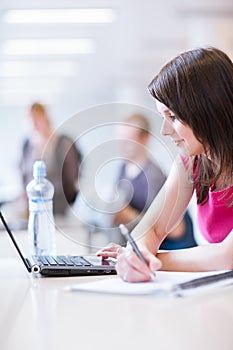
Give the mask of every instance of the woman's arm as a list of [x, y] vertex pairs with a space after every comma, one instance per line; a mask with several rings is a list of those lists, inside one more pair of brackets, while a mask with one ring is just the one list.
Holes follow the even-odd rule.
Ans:
[[220, 270], [224, 270], [233, 269], [233, 229], [227, 237], [226, 237], [224, 241], [220, 243], [210, 244], [182, 250], [177, 250], [165, 252], [160, 252], [156, 255], [162, 263], [161, 270], [180, 271], [203, 271]]
[[155, 271], [161, 268], [161, 263], [155, 256], [161, 243], [168, 233], [172, 231], [179, 222], [183, 215], [192, 196], [193, 190], [193, 186], [188, 180], [188, 172], [179, 156], [174, 163], [168, 178], [163, 187], [140, 222], [132, 232], [133, 236], [148, 263], [148, 267], [142, 262], [130, 248], [124, 249], [115, 245], [111, 245], [97, 252], [97, 255], [105, 257], [117, 257], [116, 269], [119, 276], [131, 282], [147, 281], [150, 280], [150, 272]]
[[191, 271], [189, 272], [200, 271], [227, 270], [233, 270], [233, 229], [228, 236], [222, 243], [210, 244], [188, 249], [163, 252], [159, 252], [156, 259], [154, 255], [148, 250], [142, 251], [144, 257], [148, 263], [147, 267], [136, 255], [131, 249], [127, 248], [126, 249], [122, 248], [118, 256], [116, 267], [118, 275], [130, 282], [136, 282], [149, 281], [150, 277], [151, 271], [156, 273], [156, 270], [177, 271]]
[[164, 185], [154, 200], [141, 221], [132, 232], [132, 235], [142, 249], [146, 249], [156, 254], [161, 243], [167, 235], [175, 229], [179, 223], [188, 205], [193, 193], [193, 184], [189, 181], [187, 168], [183, 163], [179, 156], [178, 156], [173, 165], [169, 175]]
[[[187, 168], [179, 157], [177, 157], [173, 164], [169, 175], [164, 185], [139, 223], [131, 233], [139, 246], [143, 250], [147, 250], [155, 254], [156, 254], [161, 243], [167, 235], [175, 229], [179, 223], [185, 211], [192, 196], [193, 190], [193, 184], [188, 179], [188, 173]], [[117, 257], [116, 251], [119, 247], [114, 244], [97, 251], [97, 255], [107, 257], [109, 252], [111, 257]]]

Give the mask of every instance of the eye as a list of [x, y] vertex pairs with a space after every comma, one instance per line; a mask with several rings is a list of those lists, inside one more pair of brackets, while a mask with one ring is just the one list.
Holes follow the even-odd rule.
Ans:
[[176, 116], [174, 115], [170, 115], [169, 118], [171, 121], [175, 121], [176, 120]]

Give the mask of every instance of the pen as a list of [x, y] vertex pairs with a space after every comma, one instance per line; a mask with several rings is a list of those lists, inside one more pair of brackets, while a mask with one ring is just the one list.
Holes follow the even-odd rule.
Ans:
[[[125, 225], [121, 224], [120, 223], [119, 227], [121, 234], [125, 237], [132, 247], [133, 250], [142, 262], [147, 266], [148, 266], [148, 264], [147, 262], [140, 251], [136, 243], [133, 239], [129, 232], [128, 228]], [[155, 276], [153, 272], [150, 272], [150, 279], [153, 281], [155, 281]]]
[[233, 279], [233, 270], [229, 270], [229, 271], [221, 273], [218, 273], [213, 275], [196, 278], [182, 283], [175, 284], [173, 287], [173, 291], [179, 294], [179, 292], [189, 289], [205, 286], [211, 284], [222, 281], [228, 279]]

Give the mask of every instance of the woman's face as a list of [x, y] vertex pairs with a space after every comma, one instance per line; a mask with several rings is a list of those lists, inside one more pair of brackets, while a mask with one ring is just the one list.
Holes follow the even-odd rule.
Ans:
[[42, 135], [48, 126], [48, 121], [46, 116], [42, 113], [36, 110], [31, 109], [29, 112], [29, 116], [32, 128], [32, 129]]
[[192, 156], [201, 154], [205, 153], [203, 145], [195, 137], [191, 128], [177, 119], [172, 111], [168, 109], [165, 105], [158, 101], [156, 101], [157, 108], [159, 112], [163, 117], [163, 124], [161, 130], [162, 135], [166, 136], [170, 136], [175, 145], [181, 149], [182, 153], [188, 156]]

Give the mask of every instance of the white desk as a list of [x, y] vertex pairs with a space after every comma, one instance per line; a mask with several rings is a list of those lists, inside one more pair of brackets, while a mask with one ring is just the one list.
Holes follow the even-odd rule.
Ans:
[[194, 349], [233, 350], [233, 287], [216, 291], [211, 294], [196, 295], [188, 298], [181, 298], [150, 296], [124, 296], [104, 295], [68, 292], [64, 288], [69, 285], [104, 277], [34, 278], [28, 274], [19, 258], [5, 258], [0, 258], [0, 279], [1, 283], [0, 292], [1, 307], [0, 318], [0, 350], [7, 350], [23, 349], [28, 350], [53, 350], [80, 349], [90, 350], [101, 349], [128, 349], [190, 350]]

